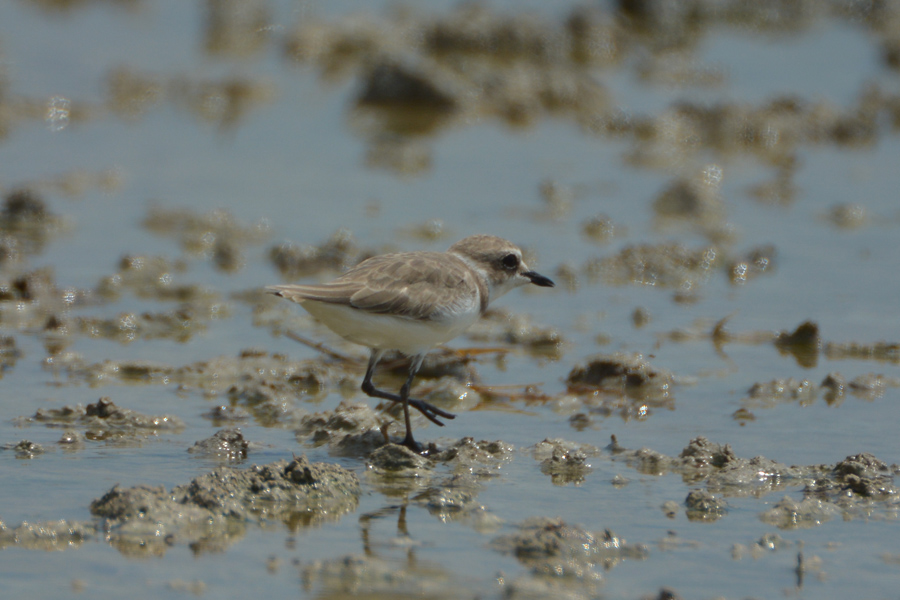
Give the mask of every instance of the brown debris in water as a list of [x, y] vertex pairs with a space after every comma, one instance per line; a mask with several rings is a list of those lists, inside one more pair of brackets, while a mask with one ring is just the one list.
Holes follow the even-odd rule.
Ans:
[[727, 503], [723, 500], [705, 490], [692, 490], [688, 495], [684, 503], [686, 507], [686, 515], [689, 521], [712, 522], [719, 520], [727, 511]]
[[[633, 118], [618, 130], [633, 137], [635, 145], [630, 157], [633, 164], [658, 168], [670, 168], [682, 165], [690, 158], [711, 150], [727, 155], [736, 154], [752, 155], [783, 172], [797, 162], [797, 150], [804, 146], [828, 144], [843, 147], [865, 147], [874, 144], [881, 133], [876, 122], [880, 115], [891, 112], [893, 97], [874, 86], [861, 90], [855, 106], [842, 109], [826, 101], [811, 101], [789, 95], [773, 98], [759, 105], [722, 102], [716, 105], [682, 102], [655, 116]], [[783, 190], [790, 190], [790, 183], [783, 182], [778, 185]], [[600, 127], [597, 133], [606, 133]]]
[[32, 459], [44, 453], [45, 449], [39, 444], [26, 440], [22, 440], [17, 443], [10, 443], [2, 445], [2, 449], [14, 452], [16, 459]]
[[[590, 65], [611, 61], [590, 50], [592, 38], [614, 38], [614, 20], [599, 17], [595, 11], [581, 10], [567, 23], [552, 22], [532, 15], [498, 15], [479, 5], [466, 5], [442, 17], [421, 16], [409, 11], [384, 19], [372, 16], [353, 15], [331, 22], [303, 19], [287, 37], [285, 53], [295, 61], [316, 65], [327, 79], [350, 75], [359, 79], [359, 92], [349, 118], [373, 145], [383, 144], [385, 138], [407, 140], [436, 133], [440, 128], [488, 116], [514, 126], [529, 125], [550, 114], [569, 115], [579, 121], [587, 122], [607, 106], [606, 92], [589, 70]], [[415, 172], [431, 162], [427, 156], [417, 160], [419, 167], [411, 170], [407, 161], [386, 162], [382, 165], [403, 172]], [[615, 43], [610, 43], [604, 55], [614, 53]]]
[[849, 359], [864, 360], [873, 360], [900, 364], [900, 343], [878, 342], [869, 344], [853, 342], [843, 343], [829, 342], [824, 345], [823, 355], [830, 360], [845, 360]]
[[[402, 413], [399, 403], [383, 403], [373, 406], [374, 400], [354, 403], [344, 399], [335, 408], [303, 416], [295, 432], [298, 441], [316, 446], [327, 444], [331, 453], [341, 456], [367, 456], [373, 465], [382, 465], [375, 469], [400, 470], [408, 468], [401, 463], [392, 467], [391, 460], [405, 455], [406, 448], [398, 445], [402, 434]], [[467, 473], [474, 469], [473, 462], [491, 462], [489, 457], [498, 453], [503, 455], [505, 446], [500, 442], [475, 442], [470, 438], [464, 438], [445, 448], [440, 448], [430, 442], [424, 452], [430, 461], [445, 463], [452, 461], [465, 461]], [[468, 395], [481, 397], [466, 386], [459, 387], [468, 390], [466, 394], [451, 393], [450, 398], [456, 400], [457, 404], [444, 403], [439, 395], [452, 380], [444, 378], [442, 387], [432, 388], [418, 386], [414, 389], [415, 397], [449, 410], [458, 410], [459, 403]], [[417, 411], [411, 410], [411, 416], [414, 427], [428, 422]], [[416, 459], [415, 464], [421, 464], [431, 468], [435, 462], [422, 463]], [[395, 434], [396, 443], [391, 443], [391, 429]], [[381, 460], [382, 453], [387, 453], [388, 462]], [[386, 450], [387, 445], [398, 447]], [[468, 400], [469, 405], [478, 400]]]
[[806, 379], [800, 380], [790, 378], [786, 379], [776, 379], [766, 383], [756, 383], [748, 390], [745, 402], [753, 406], [771, 406], [782, 403], [796, 401], [802, 406], [811, 404], [816, 399], [817, 386]]
[[77, 451], [83, 449], [85, 445], [85, 435], [72, 429], [66, 429], [60, 438], [57, 442], [58, 445], [65, 450], [70, 451]]
[[796, 545], [802, 547], [804, 542], [800, 541], [795, 543], [786, 540], [777, 533], [766, 533], [756, 540], [746, 545], [739, 543], [734, 544], [731, 549], [731, 555], [734, 560], [741, 560], [746, 554], [755, 559], [770, 553], [791, 548]]
[[464, 437], [431, 455], [433, 459], [449, 466], [454, 473], [461, 474], [470, 474], [479, 477], [492, 476], [505, 465], [513, 460], [515, 448], [510, 444], [501, 440], [491, 441], [482, 440], [478, 441], [470, 437]]
[[803, 322], [792, 331], [786, 330], [778, 332], [764, 331], [730, 332], [726, 326], [733, 315], [718, 320], [710, 330], [708, 322], [699, 323], [688, 329], [676, 330], [660, 336], [660, 338], [678, 342], [696, 341], [702, 339], [710, 339], [719, 351], [728, 343], [757, 344], [772, 342], [782, 356], [792, 356], [801, 367], [811, 368], [818, 364], [820, 354], [829, 360], [873, 360], [900, 364], [900, 344], [889, 342], [864, 343], [856, 342], [843, 343], [822, 341], [818, 324], [811, 321]]
[[289, 241], [273, 247], [269, 251], [269, 259], [284, 279], [290, 281], [319, 274], [323, 272], [338, 272], [359, 262], [368, 256], [356, 245], [351, 233], [344, 228], [335, 233], [323, 243], [317, 246], [307, 245], [299, 246]]
[[862, 205], [846, 203], [833, 206], [827, 214], [828, 221], [833, 225], [839, 228], [848, 230], [861, 228], [869, 222], [869, 217], [866, 210]]
[[730, 237], [725, 222], [725, 203], [720, 190], [723, 173], [721, 167], [714, 165], [707, 165], [700, 174], [692, 177], [683, 177], [674, 180], [658, 195], [652, 206], [659, 227], [670, 228], [679, 224], [689, 224], [697, 229], [712, 241], [726, 240]]
[[149, 436], [155, 436], [162, 432], [181, 432], [185, 426], [181, 419], [170, 415], [155, 416], [142, 414], [132, 410], [119, 407], [107, 397], [102, 397], [94, 404], [69, 406], [56, 409], [38, 409], [32, 417], [19, 419], [22, 424], [40, 423], [53, 427], [70, 427], [77, 426], [84, 429], [86, 438], [93, 441], [104, 441], [122, 443], [134, 442]]
[[[375, 474], [382, 477], [397, 478], [410, 478], [415, 479], [429, 476], [435, 464], [429, 457], [415, 452], [404, 446], [397, 444], [384, 444], [371, 452], [367, 459], [367, 466]], [[426, 452], [433, 448], [429, 447]]]
[[252, 225], [244, 225], [226, 210], [217, 209], [199, 215], [191, 209], [179, 208], [169, 209], [157, 206], [150, 209], [143, 223], [144, 227], [158, 235], [174, 238], [187, 254], [208, 259], [220, 270], [230, 272], [238, 271], [245, 263], [244, 255], [247, 246], [259, 244], [269, 238], [269, 225], [267, 221], [262, 220]]
[[5, 372], [13, 368], [18, 360], [22, 355], [16, 344], [16, 339], [12, 336], [0, 336], [0, 379]]
[[563, 335], [557, 329], [536, 324], [533, 318], [525, 314], [513, 313], [503, 308], [492, 308], [467, 330], [466, 335], [470, 340], [483, 343], [508, 344], [523, 348], [533, 356], [554, 360], [561, 357], [565, 342]]
[[541, 473], [550, 476], [553, 484], [559, 486], [564, 486], [569, 484], [580, 485], [584, 482], [587, 475], [591, 473], [593, 469], [588, 461], [589, 456], [596, 456], [600, 454], [600, 449], [589, 444], [581, 444], [559, 439], [546, 439], [534, 446], [533, 455], [535, 459], [541, 461]]
[[866, 518], [873, 514], [879, 503], [894, 504], [900, 496], [900, 490], [894, 485], [893, 476], [900, 472], [898, 465], [890, 466], [867, 453], [846, 458], [832, 467], [821, 465], [817, 468], [819, 477], [811, 478], [803, 490], [804, 498], [798, 502], [787, 496], [771, 509], [761, 515], [762, 520], [784, 529], [805, 528], [817, 526], [832, 519], [847, 519], [857, 515]]
[[[57, 194], [78, 200], [89, 192], [99, 191], [106, 195], [119, 191], [123, 182], [122, 174], [116, 167], [97, 171], [89, 171], [81, 169], [74, 169], [54, 175], [40, 177], [26, 184], [21, 185], [19, 189], [26, 189], [33, 193], [42, 192]], [[66, 222], [64, 217], [61, 221]]]
[[[53, 292], [33, 307], [37, 315], [43, 315], [47, 329], [52, 331], [62, 341], [75, 334], [106, 338], [123, 343], [144, 339], [169, 338], [184, 342], [206, 329], [210, 320], [225, 318], [229, 315], [229, 307], [217, 292], [195, 284], [178, 284], [178, 276], [187, 270], [186, 263], [158, 257], [134, 255], [121, 257], [116, 273], [101, 279], [93, 292], [81, 292], [77, 290], [55, 290], [50, 282], [44, 285]], [[174, 309], [157, 312], [121, 312], [114, 317], [78, 315], [67, 309], [77, 305], [120, 301], [124, 292], [130, 292], [141, 299], [179, 303]]]
[[0, 520], [0, 549], [15, 548], [45, 551], [45, 552], [80, 548], [85, 542], [97, 540], [102, 531], [94, 521], [74, 521], [60, 520], [33, 523], [25, 522], [16, 527], [9, 527]]
[[577, 365], [571, 370], [566, 380], [567, 392], [552, 399], [557, 412], [573, 415], [580, 413], [584, 415], [582, 421], [589, 421], [593, 415], [607, 417], [618, 413], [624, 420], [648, 418], [656, 409], [673, 410], [675, 401], [673, 391], [674, 385], [688, 383], [689, 379], [679, 378], [667, 370], [654, 367], [639, 354], [616, 353], [596, 356], [583, 365]]
[[402, 136], [414, 136], [432, 133], [444, 119], [451, 117], [458, 108], [454, 92], [443, 88], [447, 87], [440, 79], [440, 73], [425, 73], [411, 65], [389, 59], [383, 59], [375, 62], [362, 77], [362, 88], [356, 100], [357, 109], [375, 109], [368, 114], [379, 119], [378, 129], [383, 133]]
[[787, 206], [793, 203], [798, 191], [793, 179], [797, 169], [798, 160], [794, 158], [786, 158], [775, 169], [775, 174], [769, 179], [752, 186], [748, 190], [749, 195], [764, 205]]
[[776, 348], [783, 354], [788, 354], [793, 356], [802, 367], [811, 368], [817, 364], [819, 352], [822, 346], [818, 325], [810, 320], [802, 323], [792, 332], [783, 331], [777, 334], [774, 341]]
[[[399, 444], [385, 444], [372, 451], [367, 458], [367, 475], [370, 482], [379, 492], [388, 496], [412, 496], [416, 502], [442, 518], [464, 521], [478, 528], [493, 529], [499, 520], [474, 501], [482, 488], [481, 481], [495, 477], [500, 470], [513, 459], [514, 446], [501, 441], [476, 441], [470, 437], [465, 437], [443, 448], [429, 442], [423, 454], [418, 454]], [[449, 479], [439, 477], [446, 469], [452, 473]]]
[[[602, 258], [591, 258], [581, 269], [589, 280], [601, 279], [610, 285], [643, 285], [675, 290], [675, 300], [679, 302], [690, 302], [697, 299], [700, 288], [713, 274], [724, 270], [732, 284], [744, 284], [756, 276], [774, 271], [776, 252], [772, 245], [753, 248], [741, 255], [731, 256], [715, 246], [693, 249], [689, 249], [680, 243], [666, 242], [654, 245], [649, 244], [626, 246], [615, 255]], [[718, 243], [724, 238], [714, 236]]]
[[172, 105], [205, 122], [215, 125], [222, 131], [234, 129], [252, 110], [271, 102], [275, 95], [274, 86], [262, 80], [231, 76], [216, 80], [200, 80], [184, 76], [164, 76], [123, 67], [115, 67], [109, 71], [106, 77], [106, 108], [114, 114], [128, 121], [135, 121], [145, 117], [150, 111], [158, 108], [165, 103]]
[[647, 325], [652, 321], [652, 317], [646, 309], [642, 307], [636, 307], [632, 313], [631, 316], [632, 323], [636, 329], [641, 329]]
[[671, 331], [660, 335], [660, 340], [667, 340], [679, 343], [701, 340], [710, 340], [719, 352], [726, 344], [737, 343], [755, 345], [773, 342], [778, 333], [767, 331], [731, 332], [728, 328], [728, 323], [734, 315], [730, 315], [713, 322], [706, 320], [699, 320], [690, 327]]
[[581, 232], [584, 238], [596, 244], [606, 244], [618, 235], [622, 235], [623, 227], [615, 224], [610, 217], [604, 214], [597, 214], [582, 221], [581, 226]]
[[826, 477], [819, 478], [807, 485], [804, 493], [821, 498], [826, 498], [845, 508], [853, 506], [856, 499], [865, 499], [875, 502], [882, 501], [895, 502], [900, 494], [900, 490], [894, 485], [893, 477], [900, 472], [898, 465], [889, 465], [868, 453], [861, 453], [844, 459], [829, 470]]
[[[564, 590], [570, 588], [597, 594], [599, 585], [603, 579], [602, 572], [610, 570], [623, 560], [645, 560], [648, 555], [648, 549], [642, 545], [629, 544], [609, 530], [597, 534], [558, 519], [540, 517], [526, 520], [518, 526], [516, 532], [499, 536], [491, 540], [491, 548], [503, 554], [512, 555], [529, 570], [529, 574], [507, 583], [512, 597], [518, 597], [516, 590], [527, 592], [535, 587], [560, 586]], [[550, 597], [561, 597], [555, 593]]]
[[900, 387], [900, 378], [872, 373], [861, 374], [848, 381], [839, 371], [828, 374], [818, 386], [806, 379], [798, 380], [793, 378], [777, 379], [764, 383], [756, 383], [748, 391], [748, 396], [741, 402], [756, 407], [772, 407], [776, 405], [797, 402], [802, 406], [811, 405], [821, 396], [827, 404], [839, 407], [848, 393], [862, 400], [872, 401], [882, 397], [888, 387]]
[[91, 503], [91, 514], [104, 519], [103, 527], [112, 544], [127, 555], [162, 555], [172, 545], [189, 544], [195, 553], [224, 550], [242, 536], [248, 523], [262, 523], [273, 520], [281, 521], [292, 531], [340, 519], [346, 513], [356, 508], [361, 489], [355, 474], [337, 465], [322, 463], [310, 463], [304, 456], [291, 461], [281, 460], [270, 464], [243, 469], [223, 466], [169, 491], [162, 487], [137, 486], [130, 488], [113, 487], [107, 494]]
[[241, 406], [234, 406], [227, 404], [219, 404], [202, 414], [201, 416], [210, 420], [214, 426], [219, 427], [226, 425], [232, 425], [250, 420], [251, 416], [250, 412]]
[[[333, 558], [312, 560], [298, 565], [297, 569], [304, 590], [315, 590], [324, 597], [331, 595], [338, 597], [403, 598], [427, 598], [435, 600], [451, 600], [460, 597], [464, 587], [444, 565], [410, 555], [405, 561], [399, 561], [393, 556], [384, 558], [367, 548], [365, 553], [346, 555]], [[399, 539], [403, 543], [413, 543], [404, 535]], [[472, 597], [478, 595], [473, 590]]]
[[154, 363], [108, 360], [90, 365], [77, 356], [54, 361], [53, 368], [58, 368], [74, 382], [84, 381], [93, 386], [104, 385], [110, 382], [124, 382], [160, 385], [177, 385], [181, 391], [199, 393], [205, 398], [226, 397], [231, 407], [238, 406], [245, 410], [259, 422], [266, 425], [290, 427], [297, 424], [306, 411], [298, 405], [298, 399], [323, 395], [329, 390], [342, 387], [348, 378], [353, 378], [354, 388], [358, 385], [354, 367], [337, 363], [331, 364], [316, 360], [296, 361], [282, 355], [252, 349], [243, 351], [237, 356], [221, 356], [179, 367]]
[[568, 216], [572, 211], [574, 202], [576, 198], [576, 190], [571, 186], [559, 182], [553, 179], [544, 179], [539, 186], [539, 193], [545, 207], [547, 216], [553, 219], [560, 220]]
[[480, 482], [481, 478], [465, 473], [460, 473], [430, 486], [416, 495], [415, 500], [416, 504], [422, 506], [433, 516], [444, 522], [461, 522], [469, 525], [482, 534], [495, 532], [503, 521], [476, 500], [484, 486]]
[[[348, 432], [319, 425], [317, 429], [310, 427], [320, 417], [307, 415], [303, 400], [320, 398], [335, 390], [343, 393], [358, 389], [364, 365], [355, 361], [290, 360], [287, 356], [250, 349], [242, 351], [238, 357], [222, 356], [179, 367], [162, 364], [109, 360], [89, 365], [76, 355], [60, 355], [46, 363], [47, 368], [56, 369], [74, 382], [86, 382], [93, 386], [117, 382], [141, 383], [155, 385], [177, 385], [181, 391], [198, 393], [207, 398], [224, 397], [228, 402], [212, 409], [206, 416], [216, 421], [240, 420], [249, 417], [269, 426], [299, 427], [301, 437], [313, 436], [313, 443], [327, 443], [339, 454], [364, 455], [385, 439], [380, 429], [388, 423], [383, 415], [374, 413], [369, 427], [356, 432], [360, 437], [340, 440]], [[472, 407], [481, 402], [481, 394], [467, 383], [473, 378], [471, 368], [464, 368], [466, 353], [450, 352], [446, 356], [435, 352], [429, 369], [423, 369], [424, 375], [433, 376], [450, 373], [434, 381], [418, 385], [413, 389], [414, 396], [452, 411], [462, 407]], [[372, 400], [371, 405], [386, 409], [395, 420], [400, 418], [399, 406]], [[348, 416], [351, 404], [341, 404], [335, 411], [344, 413], [340, 419]], [[408, 359], [397, 362], [404, 379], [408, 368]], [[361, 410], [369, 405], [364, 403], [353, 410]]]
[[431, 243], [446, 240], [453, 235], [443, 220], [439, 218], [431, 218], [422, 223], [400, 228], [401, 235], [420, 242]]
[[613, 285], [641, 285], [676, 289], [681, 296], [689, 296], [695, 293], [701, 284], [707, 280], [720, 261], [719, 251], [713, 246], [690, 249], [672, 241], [653, 245], [649, 244], [627, 246], [620, 251], [616, 255], [590, 261], [583, 267], [589, 279], [601, 278], [607, 283]]
[[[803, 501], [785, 500], [760, 516], [762, 520], [786, 529], [817, 525], [837, 515], [844, 519], [870, 518], [875, 514], [891, 512], [900, 495], [900, 490], [894, 485], [893, 477], [900, 472], [900, 466], [887, 464], [866, 453], [848, 457], [835, 465], [788, 466], [760, 456], [750, 459], [737, 457], [730, 446], [713, 443], [701, 436], [692, 440], [677, 457], [670, 457], [649, 449], [625, 450], [615, 439], [608, 449], [616, 460], [623, 460], [641, 473], [658, 476], [670, 472], [680, 474], [686, 483], [692, 485], [705, 484], [708, 495], [730, 497], [761, 496], [793, 487], [802, 489]], [[708, 504], [710, 497], [705, 494], [697, 497], [703, 506], [711, 507], [720, 518], [728, 514], [714, 507], [722, 501]]]
[[776, 265], [776, 249], [771, 244], [750, 249], [742, 255], [729, 260], [727, 267], [731, 283], [735, 285], [743, 285], [758, 275], [774, 273]]
[[96, 287], [98, 295], [109, 300], [118, 300], [123, 291], [129, 291], [141, 298], [165, 301], [177, 301], [188, 302], [202, 297], [204, 293], [211, 294], [198, 286], [191, 284], [176, 285], [175, 281], [177, 276], [187, 272], [187, 264], [183, 261], [173, 261], [163, 257], [139, 255], [124, 255], [119, 260], [116, 272], [112, 275], [102, 278]]
[[103, 338], [123, 343], [130, 343], [138, 340], [161, 339], [169, 338], [179, 342], [187, 342], [196, 335], [205, 331], [207, 327], [205, 320], [190, 305], [186, 305], [170, 311], [154, 313], [146, 312], [138, 314], [134, 313], [121, 313], [111, 318], [79, 316], [64, 325], [68, 329], [87, 336]]
[[187, 452], [194, 454], [217, 458], [228, 461], [240, 461], [246, 459], [251, 445], [249, 441], [245, 439], [239, 427], [219, 430], [211, 437], [196, 442]]
[[579, 269], [575, 265], [568, 263], [562, 263], [557, 265], [553, 272], [553, 280], [567, 291], [571, 293], [577, 292], [580, 286], [580, 276]]
[[366, 402], [354, 403], [343, 400], [333, 409], [303, 416], [295, 433], [299, 442], [309, 441], [314, 445], [328, 444], [334, 452], [340, 455], [350, 455], [357, 456], [367, 454], [387, 443], [385, 431], [389, 420], [375, 410]]
[[67, 220], [52, 213], [42, 195], [31, 186], [13, 189], [5, 194], [0, 212], [0, 266], [22, 262], [25, 258], [42, 252], [47, 243], [55, 239], [68, 225]]
[[566, 379], [568, 390], [574, 393], [586, 393], [600, 389], [638, 396], [667, 396], [675, 382], [675, 376], [668, 370], [655, 368], [638, 353], [632, 354], [617, 353], [610, 355], [599, 355], [589, 360], [587, 364], [577, 366], [571, 370]]
[[28, 228], [38, 228], [43, 227], [49, 222], [56, 219], [48, 210], [44, 201], [38, 194], [28, 188], [11, 191], [5, 195], [2, 211], [0, 209], [0, 228], [7, 230], [22, 230]]
[[6, 276], [0, 275], [0, 321], [9, 330], [44, 332], [48, 347], [64, 347], [70, 332], [67, 326], [67, 315], [75, 308], [96, 304], [97, 298], [92, 292], [73, 288], [61, 288], [57, 286], [52, 269], [45, 267], [28, 271], [11, 270], [6, 272]]
[[365, 165], [370, 168], [379, 168], [391, 171], [401, 176], [410, 176], [419, 174], [427, 171], [432, 167], [433, 161], [430, 148], [418, 138], [407, 138], [402, 136], [385, 134], [371, 140], [366, 150]]
[[[876, 144], [881, 134], [880, 120], [896, 118], [897, 97], [873, 85], [863, 89], [854, 105], [844, 108], [823, 100], [809, 101], [788, 94], [757, 105], [724, 101], [714, 106], [704, 102], [683, 102], [659, 115], [633, 115], [611, 102], [599, 76], [622, 65], [635, 65], [638, 76], [655, 84], [690, 87], [719, 85], [722, 74], [715, 65], [697, 64], [694, 54], [706, 28], [739, 28], [778, 33], [800, 31], [823, 19], [843, 19], [878, 36], [885, 65], [894, 68], [897, 46], [886, 23], [894, 22], [889, 8], [832, 7], [806, 1], [796, 10], [775, 10], [752, 2], [670, 5], [657, 2], [627, 2], [612, 6], [576, 6], [556, 18], [519, 12], [499, 13], [479, 4], [465, 4], [440, 16], [400, 9], [385, 17], [355, 13], [327, 21], [304, 14], [285, 35], [276, 36], [264, 26], [266, 10], [253, 4], [234, 11], [233, 2], [215, 2], [208, 6], [204, 45], [213, 55], [244, 56], [261, 52], [267, 42], [279, 43], [286, 59], [318, 68], [326, 80], [355, 77], [358, 96], [348, 119], [360, 122], [372, 148], [383, 144], [386, 137], [413, 139], [417, 133], [495, 119], [512, 126], [526, 126], [550, 117], [566, 118], [593, 134], [633, 141], [632, 162], [668, 168], [679, 167], [710, 152], [754, 155], [777, 169], [796, 161], [799, 147], [825, 144], [862, 148]], [[233, 76], [207, 81], [147, 74], [120, 67], [110, 71], [105, 109], [132, 120], [169, 101], [221, 129], [233, 129], [255, 108], [273, 99], [273, 86], [265, 81]], [[18, 120], [46, 120], [47, 101], [12, 97], [4, 103], [6, 118], [0, 125], [1, 136]], [[101, 109], [67, 100], [65, 116], [73, 122], [90, 117]], [[421, 155], [411, 169], [409, 159], [387, 160], [380, 164], [406, 173], [427, 168], [431, 158]], [[79, 0], [41, 0], [40, 6], [70, 6]]]
[[760, 519], [764, 522], [782, 529], [804, 529], [818, 526], [833, 519], [839, 519], [841, 515], [841, 510], [831, 502], [812, 497], [807, 497], [798, 501], [786, 495], [782, 500], [760, 515]]
[[205, 52], [210, 56], [236, 59], [251, 58], [264, 51], [272, 33], [270, 23], [272, 18], [268, 3], [260, 1], [236, 0], [220, 0], [204, 4], [204, 30], [203, 43]]
[[131, 69], [119, 67], [111, 70], [106, 76], [106, 104], [109, 109], [123, 119], [130, 121], [135, 121], [143, 117], [147, 112], [161, 104], [165, 93], [165, 86], [160, 77], [138, 72]]

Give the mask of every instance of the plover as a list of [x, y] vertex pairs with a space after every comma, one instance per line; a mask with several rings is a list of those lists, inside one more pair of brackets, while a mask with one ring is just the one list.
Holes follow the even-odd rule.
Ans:
[[[473, 235], [453, 244], [445, 253], [424, 251], [386, 254], [369, 258], [331, 282], [315, 285], [276, 285], [265, 288], [270, 292], [300, 304], [314, 317], [344, 339], [370, 348], [371, 352], [361, 390], [369, 396], [402, 403], [406, 430], [403, 444], [415, 451], [421, 451], [412, 434], [409, 411], [410, 405], [439, 426], [444, 424], [438, 418], [453, 419], [454, 415], [421, 400], [409, 398], [411, 384], [429, 350], [460, 335], [486, 311], [490, 303], [512, 289], [529, 283], [544, 287], [554, 287], [554, 281], [529, 269], [522, 259], [522, 251], [509, 241], [491, 235]], [[377, 389], [371, 382], [376, 366], [387, 350], [396, 350], [411, 358], [408, 378], [396, 394]]]

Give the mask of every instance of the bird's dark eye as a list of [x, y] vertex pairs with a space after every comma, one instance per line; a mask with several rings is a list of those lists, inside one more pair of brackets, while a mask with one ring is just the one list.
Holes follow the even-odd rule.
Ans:
[[519, 266], [520, 262], [519, 257], [516, 255], [511, 253], [504, 256], [501, 261], [504, 267], [508, 269], [515, 269]]

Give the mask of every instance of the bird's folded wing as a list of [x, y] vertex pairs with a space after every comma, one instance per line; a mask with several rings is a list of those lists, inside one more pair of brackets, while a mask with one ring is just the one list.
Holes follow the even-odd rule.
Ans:
[[438, 321], [468, 306], [475, 306], [479, 301], [477, 286], [472, 275], [463, 265], [443, 264], [438, 268], [428, 260], [401, 262], [380, 257], [375, 257], [364, 262], [332, 282], [315, 285], [289, 285], [271, 286], [266, 289], [283, 297], [298, 302], [306, 300], [349, 306], [374, 314], [390, 314], [407, 318]]
[[343, 285], [336, 285], [332, 283], [316, 285], [291, 284], [267, 286], [265, 290], [297, 303], [307, 300], [350, 306], [350, 298], [359, 286]]

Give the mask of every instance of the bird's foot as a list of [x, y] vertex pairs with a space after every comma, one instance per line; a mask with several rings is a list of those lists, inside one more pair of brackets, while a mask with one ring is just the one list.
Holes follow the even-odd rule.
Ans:
[[[456, 415], [452, 413], [445, 411], [427, 402], [417, 399], [408, 399], [408, 405], [418, 410], [421, 414], [440, 427], [444, 425], [438, 418], [450, 419], [454, 419]], [[375, 388], [368, 379], [363, 384], [362, 389], [368, 396], [390, 401], [396, 403], [402, 403], [403, 399], [398, 395]]]
[[414, 399], [409, 399], [408, 403], [410, 407], [417, 409], [420, 413], [431, 421], [439, 426], [444, 426], [444, 423], [437, 418], [440, 417], [446, 419], [455, 419], [455, 414], [443, 410], [425, 401]]

